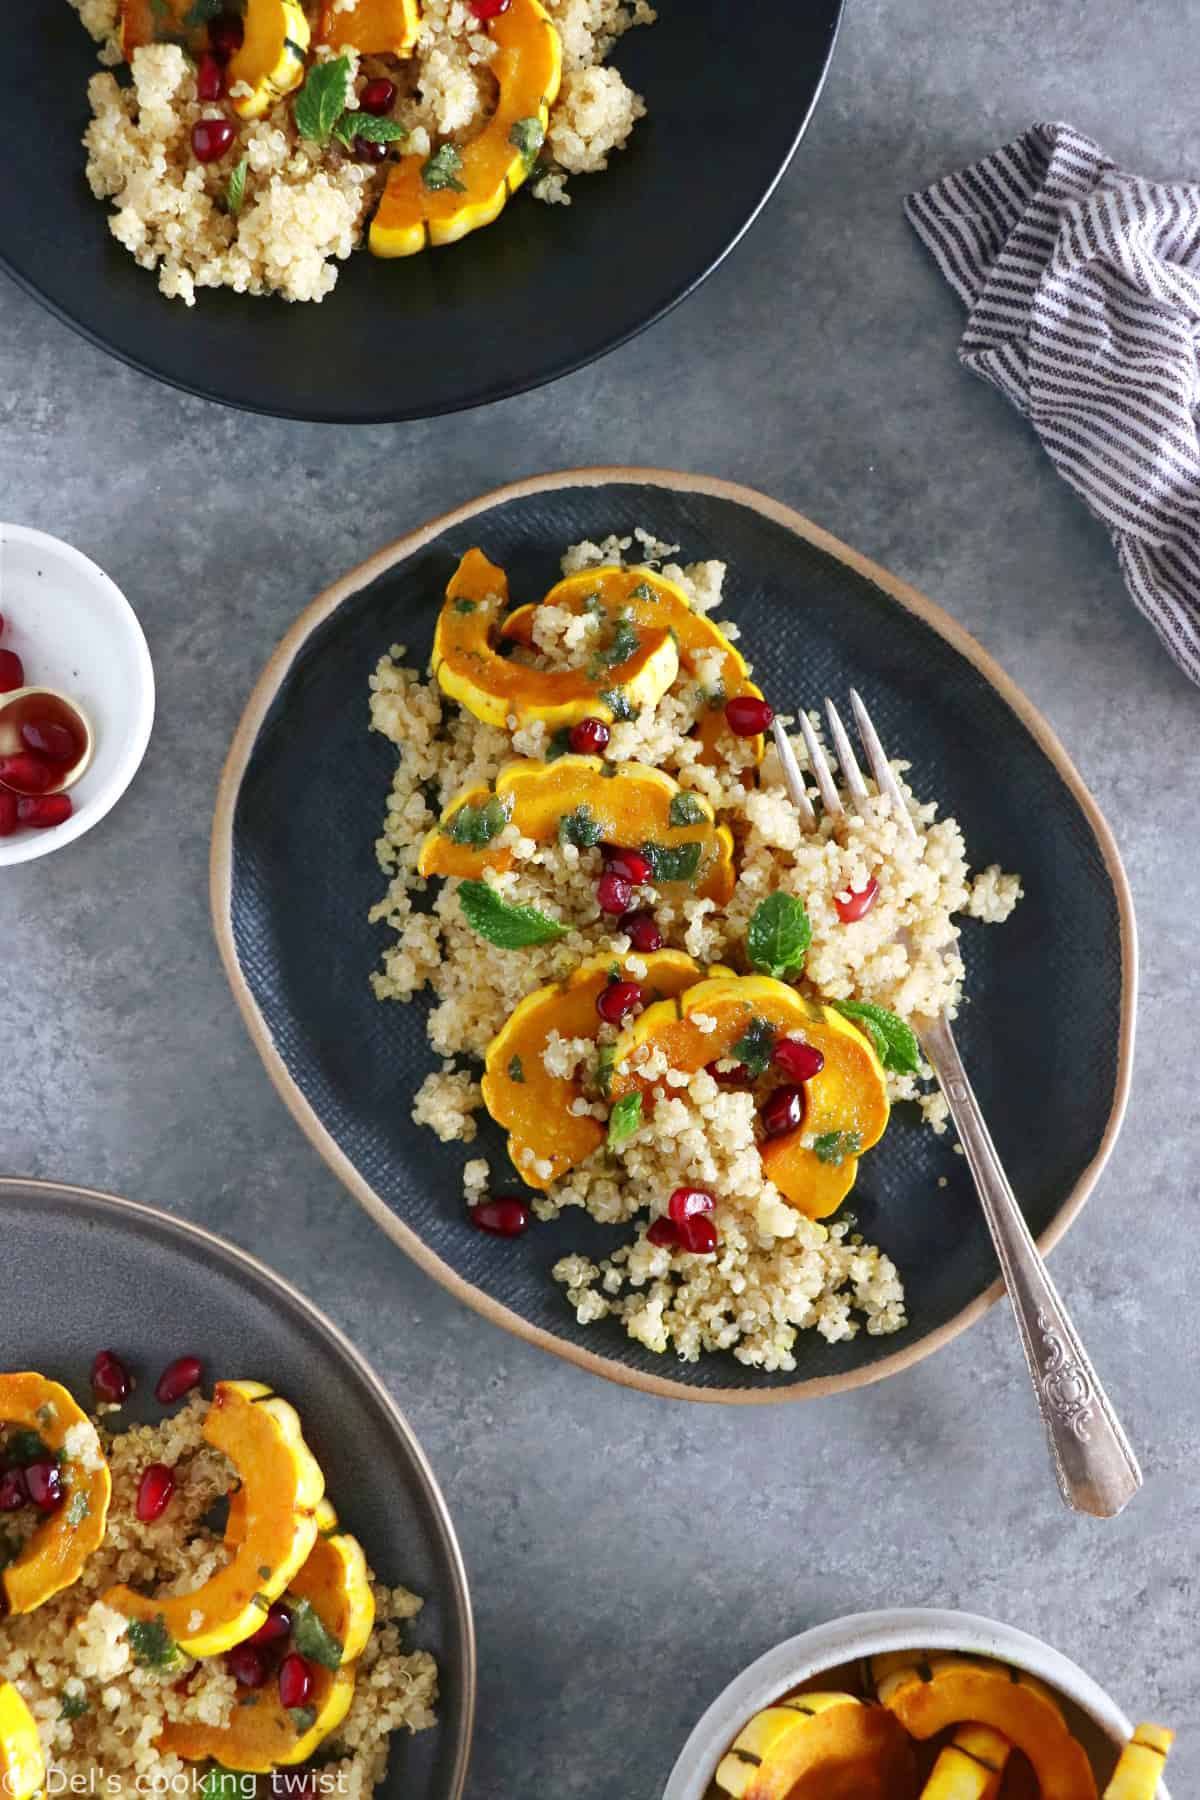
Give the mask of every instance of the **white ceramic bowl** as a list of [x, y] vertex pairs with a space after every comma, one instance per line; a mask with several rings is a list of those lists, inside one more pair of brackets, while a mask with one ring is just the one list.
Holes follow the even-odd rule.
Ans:
[[105, 816], [128, 787], [145, 753], [154, 717], [154, 677], [145, 637], [131, 606], [108, 576], [83, 554], [53, 536], [25, 527], [0, 523], [0, 611], [6, 623], [1, 644], [22, 656], [27, 684], [55, 688], [76, 701], [90, 719], [96, 748], [90, 767], [71, 792], [73, 815], [59, 827], [23, 830], [0, 840], [0, 867], [46, 855], [83, 835]]
[[[853, 1615], [807, 1631], [767, 1652], [733, 1681], [705, 1712], [684, 1746], [664, 1790], [663, 1800], [705, 1800], [719, 1760], [752, 1715], [811, 1677], [851, 1670], [863, 1657], [910, 1649], [957, 1651], [989, 1656], [1016, 1666], [1044, 1681], [1062, 1699], [1072, 1730], [1092, 1756], [1099, 1778], [1106, 1779], [1133, 1727], [1116, 1702], [1073, 1662], [1035, 1637], [989, 1619], [955, 1611], [909, 1608]], [[1165, 1786], [1160, 1786], [1159, 1800], [1170, 1800]]]

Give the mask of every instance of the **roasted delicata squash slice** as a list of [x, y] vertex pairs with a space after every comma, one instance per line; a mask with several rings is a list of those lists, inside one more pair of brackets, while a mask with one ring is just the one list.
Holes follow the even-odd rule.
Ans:
[[126, 61], [131, 61], [135, 49], [157, 42], [183, 41], [192, 49], [198, 41], [205, 42], [205, 35], [189, 22], [194, 0], [120, 0], [121, 48]]
[[104, 1601], [132, 1621], [159, 1625], [184, 1652], [195, 1657], [214, 1656], [242, 1642], [258, 1629], [271, 1603], [283, 1593], [312, 1551], [318, 1531], [315, 1513], [324, 1491], [324, 1476], [305, 1442], [297, 1412], [263, 1383], [251, 1381], [219, 1381], [202, 1429], [205, 1440], [224, 1453], [237, 1470], [240, 1482], [240, 1535], [228, 1564], [199, 1588], [181, 1595], [142, 1595], [123, 1585], [106, 1591]]
[[[299, 0], [246, 0], [243, 43], [230, 59], [228, 75], [233, 107], [245, 119], [260, 117], [303, 82], [310, 35], [308, 20]], [[245, 83], [250, 91], [244, 94], [236, 92], [239, 84]]]
[[559, 838], [583, 848], [605, 843], [642, 850], [651, 864], [653, 885], [687, 884], [700, 896], [726, 905], [736, 885], [732, 835], [727, 827], [716, 825], [710, 803], [662, 772], [638, 763], [609, 764], [596, 757], [564, 756], [550, 763], [528, 758], [504, 764], [491, 788], [472, 786], [454, 796], [436, 827], [425, 837], [418, 857], [419, 874], [477, 878], [488, 870], [503, 872], [514, 866], [513, 851], [494, 842], [510, 823], [540, 845]]
[[393, 166], [369, 232], [369, 249], [379, 257], [401, 257], [455, 241], [495, 220], [508, 200], [529, 175], [544, 140], [550, 108], [558, 94], [563, 64], [559, 33], [538, 0], [512, 0], [508, 8], [490, 20], [487, 29], [496, 49], [490, 68], [499, 86], [496, 110], [478, 135], [463, 145], [445, 144], [431, 157], [405, 155]]
[[352, 49], [363, 55], [389, 54], [404, 58], [412, 54], [420, 31], [421, 15], [419, 0], [351, 0], [350, 5], [338, 5], [335, 0], [323, 0], [318, 31], [318, 42], [337, 51]]
[[[727, 700], [743, 694], [761, 698], [761, 691], [749, 678], [744, 659], [717, 625], [693, 609], [684, 589], [663, 575], [641, 567], [608, 566], [583, 570], [564, 579], [551, 589], [540, 604], [576, 613], [603, 612], [612, 619], [629, 618], [638, 629], [649, 632], [666, 626], [674, 635], [681, 667], [698, 678], [705, 702], [696, 733], [705, 746], [702, 760], [708, 764], [718, 759], [718, 740], [728, 732], [724, 709]], [[516, 608], [503, 622], [502, 636], [524, 645], [532, 644], [537, 605]], [[763, 758], [763, 738], [753, 739], [757, 761]]]
[[0, 1427], [11, 1440], [19, 1434], [28, 1441], [32, 1454], [23, 1460], [37, 1460], [38, 1443], [58, 1459], [65, 1495], [64, 1503], [42, 1520], [0, 1577], [3, 1593], [0, 1612], [29, 1613], [78, 1579], [89, 1556], [103, 1542], [111, 1493], [111, 1477], [95, 1428], [65, 1387], [34, 1372], [0, 1374]]
[[[509, 1132], [508, 1153], [524, 1182], [544, 1189], [595, 1151], [605, 1140], [605, 1126], [589, 1114], [576, 1115], [571, 1107], [584, 1093], [579, 1075], [553, 1076], [545, 1068], [544, 1053], [552, 1031], [566, 1039], [596, 1037], [600, 1024], [596, 1000], [613, 977], [626, 978], [628, 958], [602, 956], [585, 960], [563, 981], [542, 987], [521, 1002], [488, 1048], [482, 1095], [491, 1117]], [[637, 957], [638, 980], [649, 994], [674, 995], [702, 979], [705, 971], [683, 952], [664, 950]]]
[[610, 722], [619, 711], [630, 716], [644, 705], [656, 702], [676, 678], [679, 659], [675, 643], [665, 626], [644, 632], [630, 628], [601, 646], [592, 665], [559, 671], [535, 669], [505, 658], [497, 648], [501, 622], [508, 605], [508, 577], [476, 548], [467, 552], [447, 587], [446, 599], [435, 630], [432, 668], [442, 690], [485, 723], [505, 729], [511, 719], [524, 726], [541, 721], [550, 733], [590, 715]]
[[1145, 1723], [1137, 1726], [1132, 1738], [1123, 1750], [1117, 1766], [1104, 1792], [1104, 1800], [1155, 1800], [1167, 1757], [1174, 1741], [1174, 1732], [1164, 1727]]
[[873, 1047], [864, 1034], [839, 1014], [812, 1001], [784, 983], [765, 976], [718, 976], [690, 988], [676, 1000], [651, 1005], [625, 1029], [617, 1043], [611, 1090], [613, 1099], [639, 1089], [647, 1098], [661, 1076], [648, 1075], [644, 1069], [651, 1052], [663, 1052], [668, 1067], [692, 1073], [714, 1061], [728, 1058], [766, 1069], [774, 1043], [782, 1036], [797, 1035], [823, 1052], [824, 1068], [805, 1085], [806, 1111], [801, 1127], [786, 1136], [765, 1139], [758, 1145], [765, 1171], [786, 1200], [810, 1218], [821, 1219], [834, 1212], [854, 1184], [860, 1154], [874, 1145], [886, 1130], [889, 1114], [885, 1074]]
[[1096, 1782], [1085, 1751], [1071, 1733], [1059, 1705], [1047, 1688], [1030, 1676], [1000, 1665], [951, 1656], [934, 1656], [888, 1674], [878, 1684], [879, 1697], [911, 1737], [923, 1741], [968, 1722], [993, 1728], [1026, 1756], [1037, 1778], [1041, 1800], [1097, 1800]]
[[0, 1682], [0, 1793], [8, 1800], [32, 1800], [45, 1792], [46, 1764], [36, 1723], [20, 1693], [11, 1682]]
[[943, 1747], [921, 1793], [921, 1800], [998, 1800], [1012, 1746], [1002, 1734], [985, 1725], [965, 1724], [958, 1729], [949, 1743]]
[[892, 1717], [881, 1707], [865, 1705], [849, 1694], [833, 1692], [797, 1694], [758, 1713], [742, 1731], [716, 1769], [716, 1787], [739, 1800], [911, 1800], [916, 1791], [914, 1759], [908, 1739]]

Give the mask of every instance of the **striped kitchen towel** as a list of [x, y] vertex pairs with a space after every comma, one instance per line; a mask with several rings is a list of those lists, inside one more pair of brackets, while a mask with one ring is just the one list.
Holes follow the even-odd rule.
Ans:
[[958, 354], [966, 366], [994, 383], [1031, 421], [1053, 462], [1111, 532], [1129, 592], [1186, 674], [1200, 682], [1200, 366], [1200, 184], [1153, 182], [1121, 171], [1091, 139], [1063, 123], [1043, 123], [976, 163], [907, 198], [906, 216], [969, 311]]

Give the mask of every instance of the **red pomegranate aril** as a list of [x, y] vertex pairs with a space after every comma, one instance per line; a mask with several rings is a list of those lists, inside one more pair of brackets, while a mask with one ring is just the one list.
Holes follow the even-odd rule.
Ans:
[[631, 884], [628, 879], [609, 869], [598, 879], [596, 892], [598, 905], [603, 912], [612, 915], [623, 915], [628, 908], [632, 894]]
[[122, 1359], [113, 1351], [108, 1349], [98, 1352], [93, 1362], [91, 1374], [91, 1385], [98, 1401], [119, 1405], [127, 1399], [133, 1388], [133, 1379]]
[[30, 1504], [30, 1498], [24, 1472], [21, 1468], [11, 1468], [0, 1474], [0, 1512], [10, 1512]]
[[239, 1686], [249, 1689], [258, 1689], [264, 1685], [268, 1676], [268, 1663], [252, 1640], [236, 1646], [226, 1654], [225, 1664]]
[[649, 881], [652, 873], [650, 861], [640, 852], [633, 849], [606, 845], [604, 849], [605, 869], [622, 877], [634, 885], [642, 885]]
[[19, 793], [42, 795], [58, 778], [55, 768], [37, 755], [26, 751], [0, 757], [0, 783]]
[[486, 21], [496, 17], [508, 11], [512, 0], [467, 0], [471, 11], [478, 19]]
[[52, 828], [61, 824], [71, 817], [73, 809], [71, 798], [66, 794], [20, 795], [17, 800], [18, 823], [40, 829]]
[[653, 1222], [646, 1232], [646, 1240], [657, 1247], [670, 1248], [677, 1247], [679, 1240], [679, 1231], [673, 1220], [664, 1215]]
[[503, 1196], [475, 1204], [469, 1208], [471, 1221], [477, 1228], [490, 1234], [505, 1237], [513, 1237], [523, 1234], [531, 1220], [526, 1202], [514, 1196]]
[[738, 1064], [731, 1069], [723, 1070], [718, 1066], [719, 1059], [706, 1065], [706, 1072], [721, 1086], [731, 1088], [748, 1088], [754, 1084], [749, 1071], [744, 1064]]
[[794, 1082], [801, 1083], [811, 1080], [823, 1069], [825, 1060], [822, 1051], [815, 1046], [795, 1039], [782, 1038], [775, 1045], [772, 1054], [772, 1064]]
[[200, 119], [192, 126], [191, 143], [193, 154], [200, 163], [207, 164], [220, 159], [229, 150], [236, 136], [236, 126], [230, 121], [218, 118]]
[[609, 983], [599, 994], [596, 1001], [597, 1012], [607, 1023], [619, 1025], [642, 1000], [642, 990], [638, 982], [617, 980]]
[[65, 1490], [59, 1463], [51, 1458], [36, 1459], [25, 1467], [24, 1474], [30, 1500], [40, 1511], [48, 1513], [57, 1510], [65, 1499]]
[[805, 1103], [803, 1087], [787, 1084], [778, 1087], [765, 1099], [759, 1112], [765, 1133], [768, 1137], [780, 1136], [797, 1129], [803, 1122]]
[[209, 47], [213, 55], [222, 61], [228, 60], [241, 46], [244, 40], [244, 25], [241, 19], [231, 14], [224, 14], [209, 23], [208, 32]]
[[703, 1214], [694, 1214], [679, 1223], [678, 1228], [681, 1247], [690, 1254], [703, 1255], [711, 1254], [717, 1249], [718, 1233], [712, 1220]]
[[708, 1191], [684, 1186], [673, 1190], [667, 1207], [670, 1217], [677, 1225], [682, 1226], [685, 1220], [703, 1214], [711, 1213], [715, 1204], [714, 1198]]
[[18, 798], [11, 790], [0, 787], [0, 837], [11, 835], [17, 829], [18, 819]]
[[11, 692], [25, 685], [24, 670], [21, 658], [10, 649], [0, 649], [0, 693]]
[[387, 158], [388, 144], [375, 141], [357, 134], [353, 141], [355, 160], [365, 163], [380, 163]]
[[197, 66], [196, 80], [197, 96], [202, 103], [214, 102], [223, 97], [225, 90], [225, 73], [221, 61], [210, 51], [201, 54]]
[[278, 1677], [279, 1702], [287, 1709], [302, 1707], [308, 1699], [313, 1685], [312, 1672], [304, 1657], [294, 1652], [286, 1656], [280, 1666]]
[[78, 760], [80, 752], [78, 743], [70, 728], [54, 719], [33, 717], [24, 719], [19, 726], [21, 739], [27, 750], [45, 760], [60, 764], [71, 764]]
[[770, 705], [763, 699], [750, 695], [742, 695], [731, 698], [725, 706], [725, 717], [730, 730], [736, 735], [742, 737], [752, 737], [767, 731], [773, 723], [774, 713]]
[[395, 84], [387, 78], [380, 77], [367, 81], [358, 97], [359, 109], [375, 116], [384, 116], [390, 112], [395, 102], [397, 90]]
[[579, 755], [601, 755], [610, 742], [611, 732], [607, 723], [597, 717], [586, 717], [573, 726], [569, 735], [569, 744], [572, 752]]
[[200, 1385], [204, 1373], [199, 1359], [193, 1356], [183, 1356], [170, 1363], [160, 1376], [155, 1388], [156, 1399], [163, 1405], [171, 1405], [192, 1389]]
[[141, 1477], [136, 1502], [137, 1518], [144, 1523], [152, 1523], [162, 1516], [175, 1490], [175, 1479], [173, 1471], [165, 1464], [155, 1463], [148, 1466]]
[[267, 1646], [281, 1641], [289, 1636], [292, 1628], [292, 1616], [290, 1610], [280, 1602], [276, 1602], [270, 1608], [263, 1623], [248, 1641], [252, 1645]]
[[869, 913], [878, 898], [879, 885], [876, 879], [871, 878], [863, 889], [850, 889], [846, 891], [846, 899], [835, 894], [834, 903], [840, 919], [844, 923], [851, 923], [859, 921]]
[[662, 947], [664, 940], [662, 931], [652, 913], [644, 909], [629, 913], [621, 921], [621, 928], [629, 937], [633, 948], [640, 953], [653, 953]]

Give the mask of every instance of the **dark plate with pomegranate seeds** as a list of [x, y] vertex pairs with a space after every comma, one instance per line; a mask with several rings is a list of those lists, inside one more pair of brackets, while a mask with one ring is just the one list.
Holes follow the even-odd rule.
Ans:
[[[101, 1349], [115, 1349], [138, 1380], [124, 1416], [134, 1422], [162, 1418], [153, 1390], [160, 1373], [184, 1352], [200, 1357], [206, 1387], [219, 1377], [263, 1379], [295, 1406], [341, 1517], [362, 1542], [381, 1580], [406, 1585], [426, 1599], [410, 1640], [435, 1654], [439, 1667], [438, 1723], [428, 1732], [396, 1734], [380, 1800], [461, 1800], [468, 1765], [475, 1699], [475, 1642], [465, 1571], [445, 1501], [412, 1429], [380, 1381], [340, 1332], [297, 1291], [228, 1242], [175, 1217], [107, 1195], [41, 1182], [0, 1178], [0, 1239], [3, 1243], [3, 1306], [0, 1310], [0, 1369], [33, 1369], [62, 1382], [87, 1406], [92, 1362]], [[56, 1294], [70, 1296], [69, 1305], [47, 1306], [47, 1270], [52, 1270]]]
[[835, 41], [842, 0], [755, 0], [751, 30], [744, 0], [666, 0], [654, 28], [633, 30], [617, 48], [613, 62], [647, 99], [649, 114], [605, 172], [573, 183], [571, 207], [547, 206], [519, 193], [495, 224], [451, 246], [399, 261], [381, 261], [360, 250], [341, 266], [336, 290], [319, 306], [203, 290], [193, 308], [161, 296], [156, 281], [110, 236], [109, 206], [91, 196], [80, 139], [88, 121], [87, 82], [97, 69], [95, 47], [66, 0], [7, 0], [5, 101], [0, 117], [0, 264], [65, 321], [128, 363], [185, 390], [231, 405], [279, 416], [355, 424], [421, 418], [493, 401], [562, 376], [630, 338], [690, 293], [737, 243], [786, 169], [819, 94]]
[[788, 711], [860, 688], [891, 752], [911, 759], [914, 790], [960, 820], [973, 866], [1019, 870], [1027, 895], [1002, 930], [962, 920], [968, 1000], [955, 1031], [1029, 1223], [1048, 1249], [1076, 1216], [1108, 1156], [1123, 1116], [1132, 1059], [1137, 950], [1130, 895], [1113, 838], [1078, 773], [1038, 712], [978, 644], [927, 599], [784, 507], [730, 483], [651, 470], [587, 470], [532, 480], [484, 497], [381, 552], [315, 601], [281, 644], [251, 698], [225, 767], [214, 826], [211, 897], [218, 941], [235, 994], [269, 1073], [305, 1131], [369, 1213], [434, 1276], [496, 1322], [609, 1377], [666, 1394], [727, 1402], [806, 1397], [881, 1378], [927, 1354], [981, 1315], [999, 1292], [995, 1259], [964, 1160], [902, 1108], [862, 1169], [850, 1203], [866, 1238], [893, 1255], [905, 1280], [911, 1323], [902, 1334], [829, 1345], [812, 1331], [798, 1336], [795, 1373], [761, 1374], [719, 1354], [685, 1365], [634, 1345], [614, 1320], [580, 1328], [549, 1270], [570, 1249], [601, 1257], [624, 1237], [573, 1210], [508, 1242], [484, 1236], [466, 1219], [461, 1174], [466, 1158], [484, 1154], [504, 1187], [504, 1136], [486, 1122], [477, 1143], [444, 1147], [410, 1120], [411, 1093], [436, 1062], [425, 1037], [425, 1007], [378, 1004], [368, 983], [386, 940], [366, 917], [385, 887], [373, 851], [396, 752], [367, 728], [367, 680], [380, 654], [400, 637], [413, 664], [425, 660], [448, 575], [473, 544], [507, 569], [514, 595], [531, 599], [548, 588], [565, 545], [643, 525], [693, 558], [728, 562], [727, 602], [764, 691]]

